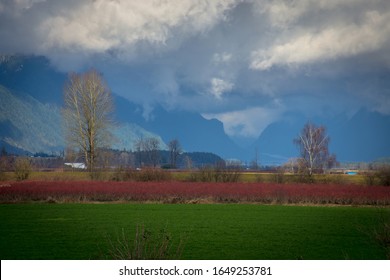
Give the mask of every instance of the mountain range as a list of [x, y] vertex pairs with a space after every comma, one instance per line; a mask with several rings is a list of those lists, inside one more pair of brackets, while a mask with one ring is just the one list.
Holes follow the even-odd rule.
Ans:
[[[115, 139], [113, 147], [119, 149], [134, 149], [134, 142], [141, 138], [154, 137], [159, 138], [161, 148], [166, 149], [166, 143], [173, 139], [179, 139], [183, 150], [190, 152], [210, 152], [215, 153], [226, 159], [238, 159], [249, 162], [255, 158], [257, 150], [260, 164], [279, 164], [298, 156], [298, 149], [292, 144], [308, 118], [296, 112], [286, 112], [281, 120], [270, 124], [253, 143], [243, 148], [237, 144], [225, 133], [222, 122], [215, 119], [208, 120], [198, 113], [184, 111], [177, 109], [169, 110], [159, 105], [155, 106], [149, 119], [144, 118], [142, 106], [113, 93], [116, 127], [113, 132]], [[61, 126], [62, 91], [67, 75], [53, 69], [45, 57], [0, 56], [0, 145], [14, 153], [34, 153], [38, 152], [55, 153], [64, 149], [63, 132]], [[351, 116], [341, 115], [309, 119], [314, 123], [324, 125], [331, 139], [330, 152], [335, 153], [339, 161], [372, 161], [378, 158], [390, 156], [390, 117], [363, 108]]]
[[[0, 57], [0, 99], [1, 103], [0, 122], [0, 141], [7, 150], [18, 153], [31, 153], [42, 152], [51, 153], [63, 150], [64, 146], [63, 132], [61, 126], [61, 108], [63, 104], [62, 95], [63, 87], [67, 79], [67, 75], [56, 71], [51, 68], [49, 63], [44, 57]], [[166, 143], [174, 139], [178, 139], [182, 146], [183, 150], [190, 152], [207, 152], [211, 151], [225, 157], [231, 157], [238, 156], [238, 147], [224, 132], [222, 123], [217, 120], [207, 120], [199, 114], [186, 112], [178, 110], [169, 111], [160, 106], [153, 109], [153, 117], [147, 120], [142, 115], [142, 106], [133, 103], [117, 94], [113, 93], [116, 126], [113, 131], [114, 137], [113, 148], [130, 150], [134, 148], [135, 142], [141, 138], [154, 137], [159, 138], [161, 149], [167, 149]]]

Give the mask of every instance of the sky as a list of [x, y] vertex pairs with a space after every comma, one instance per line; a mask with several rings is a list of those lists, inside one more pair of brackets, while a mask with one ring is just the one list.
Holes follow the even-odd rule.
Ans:
[[169, 110], [178, 109], [201, 113], [205, 118], [216, 118], [223, 122], [226, 133], [233, 137], [256, 138], [269, 123], [285, 118], [288, 112], [297, 112], [306, 116], [341, 114], [351, 115], [362, 107], [388, 115], [390, 114], [390, 1], [386, 0], [203, 0], [145, 0], [141, 1], [101, 0], [13, 0], [0, 0], [0, 55], [19, 54], [46, 56], [57, 70], [65, 72], [78, 72], [94, 68], [102, 73], [112, 91], [143, 106], [145, 119], [151, 117], [155, 106], [160, 104]]

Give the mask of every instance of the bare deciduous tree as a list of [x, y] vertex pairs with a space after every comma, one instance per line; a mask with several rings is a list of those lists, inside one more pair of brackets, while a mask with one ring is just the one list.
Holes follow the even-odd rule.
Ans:
[[191, 170], [193, 168], [193, 164], [192, 160], [190, 156], [186, 155], [184, 158], [185, 165], [186, 169]]
[[145, 139], [145, 151], [147, 155], [149, 163], [155, 167], [159, 164], [160, 158], [160, 150], [159, 152], [160, 147], [160, 143], [158, 139], [154, 137], [150, 137]]
[[170, 160], [170, 164], [171, 168], [176, 168], [177, 159], [179, 155], [182, 151], [181, 146], [179, 140], [175, 139], [172, 139], [168, 144]]
[[160, 146], [160, 142], [158, 138], [152, 137], [148, 137], [150, 138], [140, 138], [135, 144], [135, 148], [138, 155], [139, 165], [141, 166], [145, 165], [149, 165], [155, 167], [158, 165], [160, 158], [160, 152], [159, 150]]
[[142, 167], [144, 164], [144, 139], [141, 137], [135, 142], [134, 147], [135, 149], [137, 162], [139, 167]]
[[3, 146], [0, 153], [0, 181], [5, 181], [7, 177], [6, 175], [6, 171], [8, 171], [9, 165], [9, 161], [8, 154], [4, 146]]
[[330, 167], [331, 163], [335, 162], [335, 155], [330, 156], [329, 154], [328, 145], [330, 141], [329, 137], [326, 133], [326, 128], [323, 126], [317, 126], [309, 122], [306, 123], [298, 137], [294, 139], [294, 143], [299, 147], [301, 156], [301, 163], [307, 171], [309, 175], [312, 175], [314, 171], [318, 171], [323, 169], [325, 167]]
[[253, 160], [251, 161], [250, 165], [251, 169], [256, 170], [258, 170], [260, 166], [259, 165], [259, 158], [258, 153], [258, 149], [256, 146], [255, 151], [255, 156]]
[[112, 96], [110, 91], [101, 76], [95, 70], [91, 70], [83, 74], [70, 74], [69, 79], [64, 88], [64, 106], [63, 115], [65, 123], [66, 133], [66, 139], [70, 147], [74, 147], [78, 149], [83, 153], [85, 161], [89, 171], [93, 171], [98, 149], [104, 147], [108, 146], [110, 137], [109, 129], [113, 123], [111, 117], [113, 110]]

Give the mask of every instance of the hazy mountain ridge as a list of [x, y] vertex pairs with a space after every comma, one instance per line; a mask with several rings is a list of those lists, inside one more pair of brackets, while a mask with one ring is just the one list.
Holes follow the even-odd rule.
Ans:
[[65, 82], [67, 78], [67, 75], [56, 71], [51, 67], [49, 62], [45, 57], [25, 56], [3, 56], [3, 58], [0, 62], [0, 84], [11, 90], [14, 95], [23, 96], [28, 95], [40, 102], [46, 104], [46, 103], [62, 105], [63, 96], [62, 93]]
[[[8, 56], [2, 58], [0, 62], [0, 85], [6, 94], [2, 95], [1, 105], [10, 111], [1, 113], [0, 138], [5, 145], [9, 145], [32, 153], [39, 152], [51, 153], [55, 150], [63, 149], [64, 143], [62, 132], [60, 109], [62, 105], [62, 91], [67, 78], [67, 74], [59, 73], [52, 69], [46, 59], [41, 57], [30, 57]], [[147, 121], [143, 116], [141, 107], [113, 93], [115, 108], [115, 128], [113, 132], [112, 148], [133, 150], [135, 142], [142, 138], [154, 137], [159, 139], [161, 149], [167, 149], [166, 143], [175, 138], [179, 140], [184, 150], [192, 152], [198, 151], [207, 152], [215, 152], [224, 156], [234, 152], [236, 148], [223, 130], [222, 123], [216, 120], [207, 120], [198, 114], [175, 111], [170, 113], [161, 107], [156, 107], [152, 113], [154, 117]], [[23, 119], [32, 120], [38, 124], [30, 130], [28, 125], [23, 124]], [[13, 107], [19, 112], [18, 116], [11, 114]]]
[[[285, 113], [281, 120], [270, 124], [253, 144], [241, 149], [224, 131], [222, 122], [215, 119], [209, 120], [203, 118], [200, 114], [177, 110], [168, 110], [157, 104], [151, 112], [147, 120], [143, 115], [143, 107], [113, 93], [115, 108], [115, 118], [117, 126], [114, 132], [113, 148], [133, 150], [135, 141], [142, 138], [153, 137], [159, 138], [162, 147], [171, 140], [177, 138], [186, 152], [213, 152], [226, 159], [235, 158], [249, 162], [255, 159], [257, 153], [260, 164], [279, 164], [299, 155], [298, 150], [293, 141], [308, 120], [326, 126], [331, 139], [330, 152], [335, 153], [340, 161], [369, 161], [390, 156], [390, 117], [365, 109], [359, 111], [351, 117], [343, 115], [320, 117], [309, 119], [305, 116], [292, 112]], [[19, 152], [43, 152], [50, 153], [57, 149], [63, 149], [64, 141], [62, 134], [60, 109], [62, 105], [63, 87], [68, 75], [54, 70], [46, 58], [40, 57], [0, 56], [0, 90], [1, 98], [0, 109], [0, 137], [1, 145]]]
[[15, 95], [10, 91], [4, 87], [0, 85], [0, 122], [1, 140], [6, 143], [19, 149], [33, 153], [38, 152], [53, 152], [62, 149], [64, 145], [62, 134], [60, 111], [58, 107], [43, 104], [30, 96], [26, 95], [22, 98]]
[[133, 123], [122, 123], [114, 126], [112, 133], [113, 134], [112, 141], [112, 148], [116, 149], [121, 150], [125, 149], [134, 151], [136, 149], [135, 145], [137, 141], [147, 138], [154, 138], [158, 139], [160, 149], [165, 150], [167, 149], [167, 145], [160, 136], [144, 129], [141, 127]]
[[160, 106], [156, 106], [152, 112], [149, 119], [145, 119], [142, 115], [142, 109], [129, 101], [119, 96], [115, 96], [116, 109], [117, 119], [122, 121], [131, 120], [144, 128], [161, 136], [165, 143], [175, 138], [179, 140], [184, 150], [189, 151], [213, 152], [225, 158], [239, 157], [244, 152], [225, 134], [222, 122], [215, 119], [209, 120], [203, 118], [200, 114], [175, 110], [169, 111]]
[[[338, 160], [342, 162], [355, 161], [373, 161], [382, 157], [386, 157], [390, 155], [390, 116], [382, 115], [376, 112], [372, 112], [366, 109], [361, 109], [350, 118], [345, 115], [339, 115], [331, 117], [321, 118], [319, 117], [309, 120], [317, 125], [324, 125], [327, 129], [327, 133], [330, 138], [329, 148], [330, 152], [336, 154]], [[256, 147], [259, 151], [260, 161], [272, 164], [280, 164], [288, 159], [299, 155], [298, 148], [293, 144], [293, 139], [297, 137], [305, 123], [309, 121], [305, 116], [296, 114], [289, 114], [285, 120], [280, 121], [270, 124], [262, 133], [250, 149], [254, 150]]]
[[338, 156], [340, 160], [347, 161], [372, 161], [382, 157], [390, 156], [390, 116], [385, 116], [377, 112], [372, 112], [366, 109], [361, 109], [349, 120], [334, 129], [329, 129], [330, 136], [331, 138], [333, 133], [333, 140], [330, 145]]
[[[36, 153], [43, 152], [48, 154], [61, 152], [64, 148], [65, 144], [64, 139], [64, 132], [62, 128], [62, 123], [61, 108], [54, 104], [43, 104], [27, 94], [23, 94], [23, 97], [13, 94], [11, 91], [0, 85], [0, 140], [9, 148], [14, 147], [16, 152], [21, 152]], [[161, 149], [166, 149], [166, 145], [159, 135], [149, 132], [135, 124], [131, 123], [119, 123], [114, 126], [112, 130], [112, 147], [116, 149], [120, 149], [134, 150], [134, 145], [139, 139], [153, 137], [159, 139]]]

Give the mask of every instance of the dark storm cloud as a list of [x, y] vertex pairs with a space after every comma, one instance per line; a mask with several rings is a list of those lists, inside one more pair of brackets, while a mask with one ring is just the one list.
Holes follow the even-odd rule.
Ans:
[[357, 110], [361, 105], [383, 113], [390, 114], [389, 70], [390, 66], [390, 2], [385, 0], [351, 0], [241, 1], [228, 0], [116, 1], [69, 1], [20, 0], [0, 2], [0, 52], [5, 54], [18, 53], [43, 55], [49, 58], [55, 67], [63, 71], [80, 70], [90, 67], [95, 67], [102, 71], [114, 91], [145, 106], [147, 114], [154, 104], [160, 103], [169, 108], [179, 108], [198, 111], [209, 117], [216, 117], [223, 121], [227, 132], [232, 135], [255, 136], [270, 122], [283, 117], [283, 113], [289, 110], [299, 110], [307, 114], [319, 113], [327, 108], [340, 112]]

